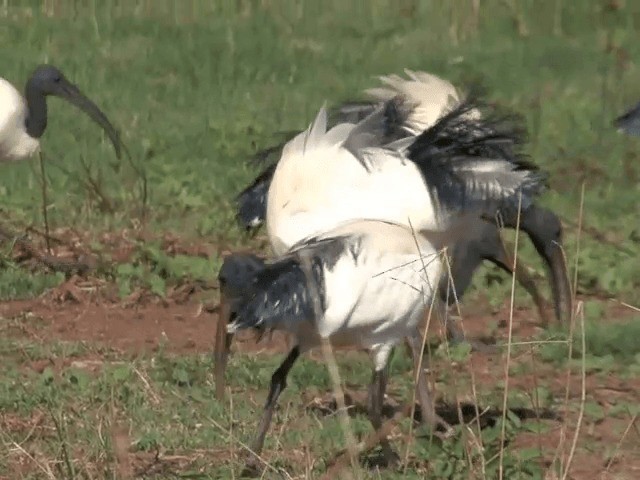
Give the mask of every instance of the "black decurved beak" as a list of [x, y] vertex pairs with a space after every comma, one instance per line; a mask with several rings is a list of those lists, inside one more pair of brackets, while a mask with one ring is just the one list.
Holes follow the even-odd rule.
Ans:
[[93, 120], [102, 127], [105, 132], [109, 137], [114, 148], [117, 158], [120, 160], [124, 146], [117, 131], [103, 112], [90, 100], [82, 93], [78, 87], [62, 77], [58, 84], [58, 88], [52, 94], [65, 100], [84, 112]]
[[551, 245], [547, 246], [545, 255], [543, 256], [551, 272], [552, 288], [553, 293], [555, 314], [561, 325], [567, 326], [570, 324], [572, 313], [572, 295], [565, 258], [561, 242], [555, 242]]
[[572, 313], [572, 295], [562, 242], [562, 229], [560, 220], [554, 213], [549, 210], [534, 205], [522, 213], [521, 227], [529, 236], [537, 252], [543, 259], [550, 273], [555, 315], [561, 325], [568, 326], [570, 322]]

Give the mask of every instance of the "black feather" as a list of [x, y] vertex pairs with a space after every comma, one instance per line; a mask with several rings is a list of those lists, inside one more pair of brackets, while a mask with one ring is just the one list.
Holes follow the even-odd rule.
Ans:
[[314, 317], [313, 303], [310, 294], [305, 274], [297, 258], [293, 257], [289, 257], [273, 263], [254, 275], [251, 286], [238, 309], [237, 318], [233, 325], [237, 329], [253, 328], [264, 331], [268, 331], [286, 323], [298, 321], [313, 321]]
[[[226, 258], [221, 270], [226, 276], [242, 283], [241, 285], [234, 281], [232, 290], [236, 295], [232, 304], [234, 313], [231, 326], [234, 330], [252, 328], [263, 332], [277, 328], [286, 330], [294, 323], [302, 321], [315, 321], [313, 292], [317, 292], [322, 314], [327, 309], [324, 272], [333, 270], [338, 259], [347, 249], [355, 260], [359, 252], [360, 239], [356, 237], [333, 237], [325, 239], [310, 239], [293, 247], [291, 253], [271, 263], [259, 263], [244, 255], [232, 255]], [[310, 263], [311, 279], [306, 276], [302, 265], [303, 257]]]
[[271, 158], [273, 154], [276, 154], [276, 159], [272, 160], [272, 163], [277, 163], [280, 157], [282, 150], [287, 143], [301, 132], [295, 131], [285, 131], [277, 133], [279, 136], [283, 136], [284, 138], [281, 142], [275, 145], [258, 151], [249, 159], [249, 164], [258, 165], [264, 165]]
[[237, 209], [236, 212], [236, 217], [241, 226], [248, 230], [259, 227], [266, 220], [267, 196], [271, 181], [277, 165], [276, 163], [266, 167], [250, 185], [237, 195], [236, 200]]
[[[450, 112], [444, 115], [430, 128], [424, 131], [408, 148], [408, 158], [416, 163], [427, 183], [435, 203], [449, 211], [476, 208], [484, 209], [483, 215], [493, 216], [498, 209], [517, 207], [518, 194], [506, 195], [503, 199], [495, 192], [491, 192], [489, 181], [498, 182], [500, 177], [479, 179], [470, 169], [476, 161], [480, 164], [489, 160], [500, 160], [511, 164], [510, 172], [529, 172], [518, 187], [518, 191], [522, 193], [524, 209], [545, 187], [547, 176], [528, 160], [521, 150], [526, 138], [522, 117], [500, 111], [481, 99], [481, 91], [475, 90]], [[468, 113], [475, 109], [481, 112], [482, 117], [478, 119], [469, 118]]]

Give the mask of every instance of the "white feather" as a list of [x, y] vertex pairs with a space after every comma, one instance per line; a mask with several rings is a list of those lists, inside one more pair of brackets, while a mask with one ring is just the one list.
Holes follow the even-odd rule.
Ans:
[[[440, 117], [453, 109], [460, 101], [460, 96], [456, 88], [448, 81], [429, 73], [405, 69], [408, 80], [397, 75], [379, 76], [380, 82], [387, 86], [365, 90], [366, 94], [377, 101], [386, 101], [399, 94], [405, 96], [408, 102], [415, 106], [405, 125], [413, 134], [417, 134], [432, 126]], [[476, 110], [472, 110], [467, 114], [472, 118], [479, 118], [481, 113]]]
[[274, 173], [268, 194], [267, 211], [267, 230], [274, 252], [279, 255], [284, 253], [301, 239], [326, 231], [343, 222], [356, 219], [372, 219], [397, 223], [409, 226], [409, 221], [418, 229], [438, 230], [440, 226], [437, 222], [428, 190], [417, 167], [410, 161], [403, 162], [399, 152], [382, 148], [370, 148], [363, 152], [367, 160], [367, 169], [344, 145], [353, 129], [339, 126], [324, 137], [316, 136], [305, 143], [305, 148], [300, 148], [298, 137], [287, 145]]
[[27, 117], [27, 106], [23, 97], [13, 85], [4, 79], [0, 77], [0, 162], [12, 162], [27, 159], [37, 151], [39, 147], [39, 143], [37, 139], [33, 138], [27, 134], [25, 122]]

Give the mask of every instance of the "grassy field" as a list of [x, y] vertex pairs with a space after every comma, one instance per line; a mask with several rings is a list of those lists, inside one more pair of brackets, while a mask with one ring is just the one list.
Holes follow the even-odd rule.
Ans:
[[[532, 159], [551, 173], [550, 188], [540, 202], [558, 212], [565, 226], [566, 254], [577, 287], [578, 311], [574, 333], [539, 329], [533, 304], [521, 288], [516, 288], [511, 354], [493, 356], [445, 346], [438, 335], [430, 336], [431, 374], [443, 414], [458, 424], [458, 409], [465, 414], [454, 438], [442, 443], [405, 419], [393, 429], [392, 441], [402, 461], [397, 469], [378, 468], [374, 453], [363, 458], [359, 467], [329, 472], [332, 478], [637, 478], [640, 473], [640, 342], [640, 141], [620, 135], [611, 126], [612, 119], [640, 99], [640, 3], [631, 1], [491, 0], [251, 1], [115, 1], [85, 2], [4, 0], [0, 5], [0, 74], [20, 88], [37, 63], [52, 62], [101, 106], [121, 131], [132, 157], [119, 162], [95, 125], [55, 99], [49, 102], [50, 122], [42, 143], [46, 171], [45, 198], [38, 160], [0, 167], [0, 222], [27, 237], [32, 247], [4, 238], [0, 249], [0, 479], [238, 478], [243, 447], [252, 438], [271, 375], [282, 357], [282, 337], [256, 345], [249, 337], [238, 343], [228, 371], [229, 390], [225, 403], [215, 401], [211, 359], [218, 293], [215, 278], [223, 253], [236, 249], [267, 250], [263, 233], [250, 238], [234, 224], [233, 197], [257, 172], [245, 160], [281, 138], [281, 132], [305, 128], [323, 103], [356, 98], [381, 75], [415, 69], [436, 73], [459, 85], [480, 79], [494, 100], [523, 114], [528, 121]], [[264, 478], [324, 478], [334, 457], [345, 445], [326, 367], [313, 356], [294, 368], [263, 455], [268, 465]], [[510, 313], [511, 279], [487, 266], [478, 273], [462, 305], [465, 329], [474, 336], [492, 336], [506, 343]], [[337, 358], [348, 399], [351, 428], [359, 439], [371, 432], [364, 409], [371, 362], [360, 352], [338, 352]], [[394, 355], [387, 413], [400, 409], [412, 394], [411, 365], [403, 350]], [[42, 205], [46, 208], [52, 254], [90, 267], [88, 275], [54, 273], [41, 262], [47, 248]], [[544, 268], [527, 241], [522, 241], [518, 254], [544, 286]]]

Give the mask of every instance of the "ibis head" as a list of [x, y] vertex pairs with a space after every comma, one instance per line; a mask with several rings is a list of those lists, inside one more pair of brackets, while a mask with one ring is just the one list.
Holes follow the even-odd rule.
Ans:
[[33, 72], [27, 81], [25, 94], [28, 108], [28, 114], [25, 122], [28, 135], [36, 139], [42, 137], [47, 125], [47, 111], [46, 96], [55, 96], [63, 99], [80, 109], [101, 126], [109, 137], [114, 147], [117, 156], [120, 157], [122, 149], [122, 143], [117, 131], [99, 107], [84, 95], [77, 86], [70, 82], [59, 69], [51, 65], [40, 65]]

